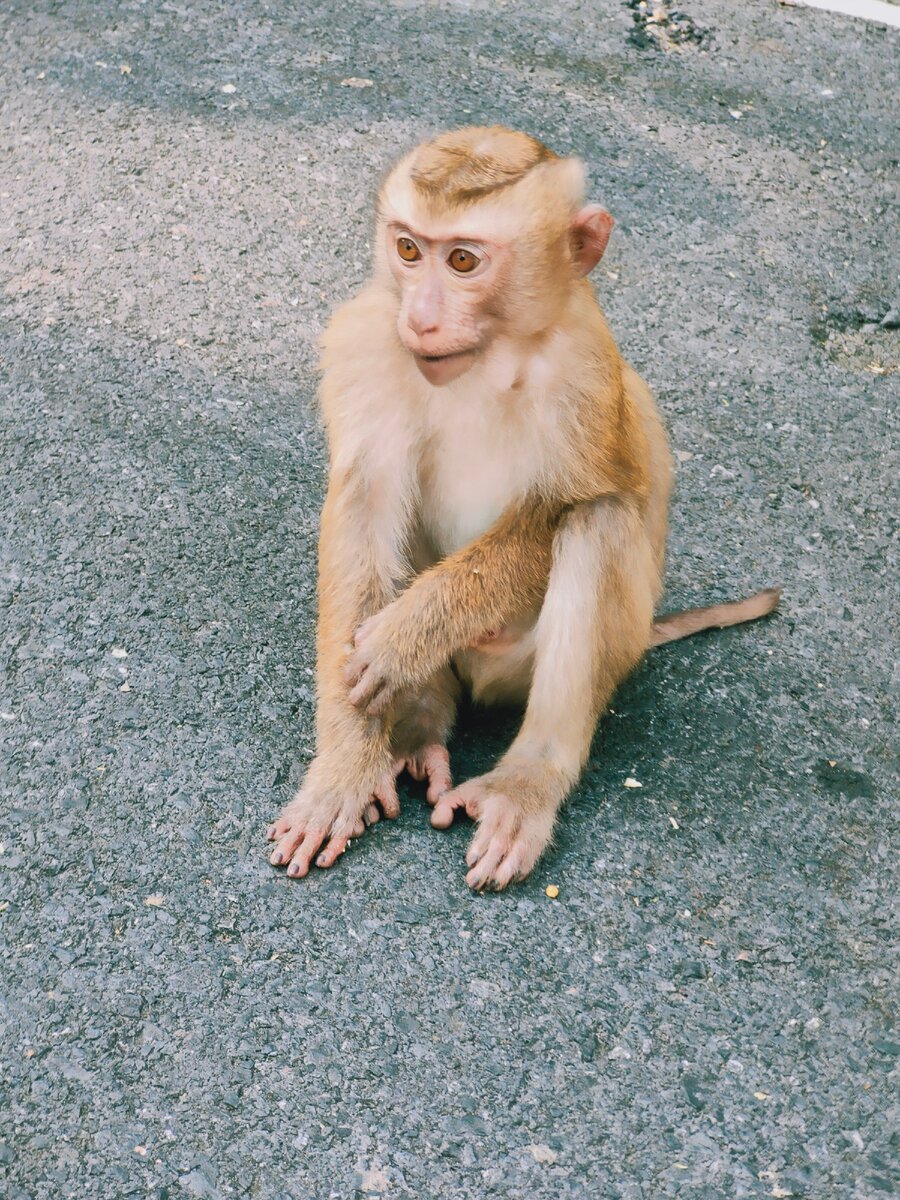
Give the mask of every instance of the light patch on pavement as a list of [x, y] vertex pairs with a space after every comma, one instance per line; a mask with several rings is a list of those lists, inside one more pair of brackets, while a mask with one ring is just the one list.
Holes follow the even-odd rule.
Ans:
[[832, 12], [900, 28], [900, 8], [883, 0], [780, 0], [784, 6], [797, 7], [809, 7]]

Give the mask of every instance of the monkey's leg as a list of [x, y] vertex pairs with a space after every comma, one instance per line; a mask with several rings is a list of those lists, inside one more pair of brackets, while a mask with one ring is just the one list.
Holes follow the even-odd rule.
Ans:
[[[331, 481], [322, 517], [319, 556], [319, 616], [317, 646], [316, 754], [296, 795], [267, 833], [276, 843], [269, 861], [285, 867], [292, 878], [306, 875], [314, 859], [320, 867], [330, 867], [345, 850], [351, 837], [359, 836], [378, 811], [391, 818], [400, 813], [390, 751], [390, 724], [368, 718], [350, 703], [342, 674], [353, 632], [361, 619], [379, 610], [395, 595], [399, 581], [410, 571], [398, 548], [404, 534], [400, 501], [395, 501], [397, 512], [385, 511], [387, 500], [380, 507], [363, 492], [362, 472], [350, 473]], [[395, 531], [392, 538], [384, 536], [387, 529]]]
[[431, 820], [440, 827], [451, 823], [454, 809], [462, 807], [480, 824], [467, 855], [467, 884], [476, 889], [500, 889], [528, 874], [550, 841], [558, 809], [576, 781], [587, 758], [595, 725], [618, 683], [635, 667], [648, 646], [658, 571], [638, 513], [628, 504], [613, 499], [580, 505], [564, 518], [554, 541], [550, 581], [535, 631], [535, 664], [524, 721], [515, 741], [494, 770], [445, 794]]
[[452, 783], [447, 741], [454, 722], [460, 685], [453, 671], [447, 666], [436, 674], [419, 693], [405, 701], [392, 712], [391, 750], [394, 757], [394, 774], [398, 775], [405, 769], [417, 782], [427, 781], [426, 800], [433, 807], [450, 788]]

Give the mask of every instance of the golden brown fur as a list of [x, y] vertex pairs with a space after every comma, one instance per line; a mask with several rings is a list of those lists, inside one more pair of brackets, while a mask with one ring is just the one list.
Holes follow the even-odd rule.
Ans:
[[[596, 722], [616, 687], [652, 645], [703, 627], [760, 616], [772, 598], [652, 620], [661, 589], [672, 465], [666, 439], [649, 390], [619, 354], [585, 276], [603, 253], [612, 223], [603, 209], [583, 205], [583, 170], [525, 135], [495, 127], [455, 131], [418, 147], [388, 176], [379, 199], [375, 275], [361, 293], [335, 313], [324, 340], [322, 400], [332, 463], [320, 537], [317, 755], [297, 796], [269, 832], [277, 843], [271, 860], [302, 876], [314, 861], [329, 867], [367, 823], [398, 811], [394, 775], [403, 768], [427, 782], [435, 827], [446, 827], [461, 808], [480, 823], [468, 856], [470, 886], [499, 888], [527, 874], [550, 840], [557, 812], [583, 766]], [[516, 700], [526, 706], [521, 732], [493, 771], [451, 790], [446, 744], [461, 683], [483, 702]], [[476, 266], [464, 276], [453, 267], [459, 246]]]
[[436, 201], [445, 209], [463, 205], [520, 181], [527, 172], [539, 163], [557, 159], [556, 155], [541, 143], [528, 135], [495, 126], [456, 131], [442, 135], [418, 148], [410, 167], [410, 177], [414, 185], [427, 199]]

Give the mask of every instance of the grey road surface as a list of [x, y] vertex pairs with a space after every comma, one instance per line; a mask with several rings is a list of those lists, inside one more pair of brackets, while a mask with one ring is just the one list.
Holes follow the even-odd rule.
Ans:
[[[896, 833], [896, 568], [898, 340], [898, 32], [767, 0], [686, 0], [680, 12], [606, 0], [369, 0], [5, 1], [0, 12], [0, 729], [0, 1192], [6, 1200], [165, 1198], [504, 1200], [737, 1200], [747, 1197], [871, 1200], [898, 1195]], [[312, 746], [315, 539], [324, 478], [324, 443], [315, 405], [317, 339], [330, 310], [367, 275], [373, 186], [391, 158], [429, 130], [493, 120], [524, 128], [586, 161], [594, 195], [619, 222], [595, 282], [624, 351], [656, 388], [679, 461], [666, 606], [716, 601], [782, 582], [783, 611], [770, 621], [657, 650], [614, 700], [552, 852], [527, 883], [505, 896], [472, 896], [463, 884], [467, 826], [432, 832], [420, 789], [408, 786], [400, 820], [369, 833], [335, 869], [295, 885], [267, 865], [262, 833], [300, 778]], [[452, 746], [458, 778], [485, 769], [514, 731], [516, 717], [467, 711]]]

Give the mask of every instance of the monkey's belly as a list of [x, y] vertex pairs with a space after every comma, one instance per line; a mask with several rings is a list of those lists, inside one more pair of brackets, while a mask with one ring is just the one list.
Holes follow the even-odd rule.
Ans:
[[453, 662], [456, 672], [475, 700], [484, 704], [511, 704], [524, 706], [527, 700], [533, 674], [535, 647], [534, 625], [525, 628], [507, 627], [492, 636], [483, 635], [479, 642], [467, 648], [455, 656]]

